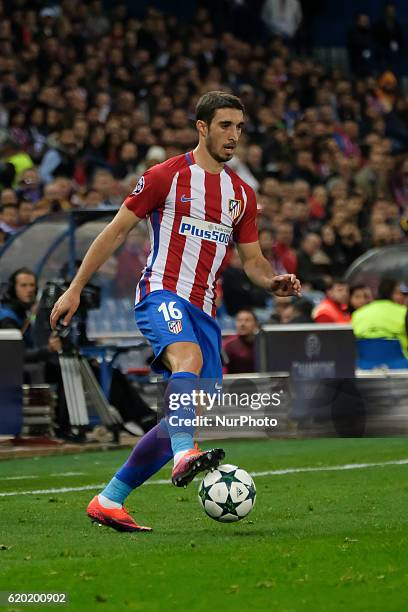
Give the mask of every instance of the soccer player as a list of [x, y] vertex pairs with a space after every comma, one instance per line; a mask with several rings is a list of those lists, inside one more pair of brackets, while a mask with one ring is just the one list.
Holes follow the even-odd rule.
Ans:
[[[256, 223], [256, 199], [253, 190], [225, 165], [233, 156], [244, 125], [244, 108], [238, 97], [222, 92], [213, 91], [201, 96], [196, 108], [196, 125], [200, 141], [194, 150], [172, 158], [149, 169], [139, 180], [134, 190], [126, 199], [114, 218], [93, 242], [70, 286], [54, 305], [50, 320], [53, 329], [62, 316], [64, 324], [68, 324], [78, 307], [82, 290], [91, 277], [124, 241], [129, 231], [141, 220], [147, 218], [151, 243], [151, 250], [136, 290], [135, 318], [139, 329], [152, 345], [155, 357], [151, 368], [169, 378], [167, 397], [172, 392], [191, 390], [198, 384], [198, 377], [217, 380], [222, 378], [220, 330], [215, 320], [215, 284], [231, 239], [236, 243], [246, 274], [254, 283], [280, 296], [300, 294], [300, 283], [293, 274], [277, 275], [260, 251]], [[178, 486], [186, 486], [198, 472], [216, 467], [226, 453], [221, 449], [202, 451], [194, 446], [192, 429], [169, 426], [169, 418], [164, 418], [140, 440], [125, 463], [102, 492], [90, 502], [87, 511], [89, 518], [122, 531], [151, 531], [148, 527], [139, 526], [123, 506], [126, 497], [173, 457], [172, 483]]]

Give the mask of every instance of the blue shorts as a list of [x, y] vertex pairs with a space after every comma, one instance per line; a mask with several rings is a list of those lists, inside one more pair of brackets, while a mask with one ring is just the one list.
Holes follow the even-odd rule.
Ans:
[[135, 316], [136, 322], [142, 334], [151, 344], [154, 352], [155, 358], [151, 365], [153, 370], [167, 377], [171, 374], [161, 361], [161, 354], [168, 345], [178, 342], [191, 342], [199, 345], [203, 359], [203, 366], [200, 377], [222, 380], [221, 346], [221, 331], [215, 320], [200, 309], [169, 290], [158, 290], [150, 293], [135, 306]]

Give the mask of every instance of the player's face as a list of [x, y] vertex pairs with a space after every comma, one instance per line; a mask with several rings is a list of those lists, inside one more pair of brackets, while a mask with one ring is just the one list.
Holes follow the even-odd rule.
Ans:
[[210, 155], [219, 163], [224, 163], [230, 161], [233, 156], [244, 126], [243, 112], [237, 109], [224, 108], [216, 111], [212, 121], [206, 130], [205, 137], [205, 141], [206, 147]]

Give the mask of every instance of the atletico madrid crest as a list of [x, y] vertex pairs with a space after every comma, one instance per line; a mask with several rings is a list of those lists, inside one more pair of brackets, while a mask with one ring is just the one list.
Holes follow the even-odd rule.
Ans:
[[169, 331], [175, 334], [179, 334], [182, 330], [182, 321], [180, 320], [172, 320], [168, 322]]
[[242, 209], [242, 201], [238, 199], [229, 199], [229, 210], [232, 220], [233, 220], [239, 217], [241, 213]]

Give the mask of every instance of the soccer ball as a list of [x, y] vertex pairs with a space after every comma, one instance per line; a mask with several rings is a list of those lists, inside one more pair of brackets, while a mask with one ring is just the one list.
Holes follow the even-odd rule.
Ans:
[[225, 464], [210, 472], [205, 476], [200, 485], [198, 494], [199, 500], [207, 515], [213, 519], [222, 522], [235, 522], [240, 520], [249, 514], [255, 504], [256, 496], [256, 490], [254, 482], [250, 475], [245, 470], [233, 465]]

